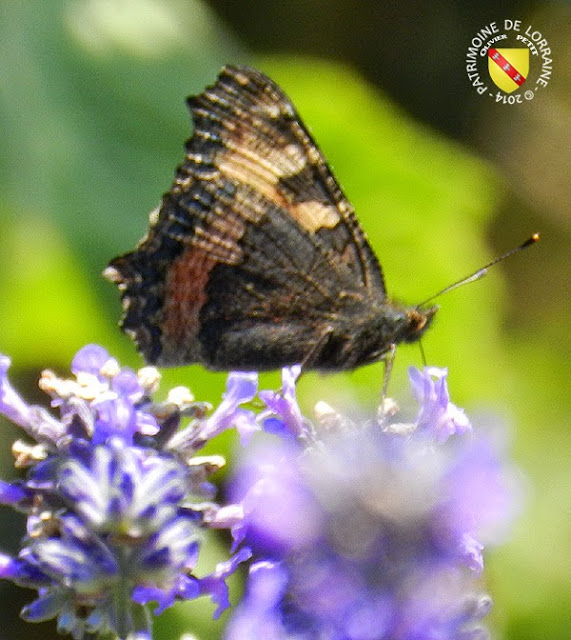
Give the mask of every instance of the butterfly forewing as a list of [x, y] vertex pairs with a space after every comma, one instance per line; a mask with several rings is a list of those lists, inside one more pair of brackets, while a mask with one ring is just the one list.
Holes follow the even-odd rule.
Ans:
[[[355, 274], [354, 282], [373, 289], [377, 295], [383, 284], [379, 266], [357, 221], [351, 206], [343, 194], [321, 153], [290, 102], [277, 85], [264, 75], [252, 69], [225, 67], [215, 85], [189, 101], [195, 124], [195, 133], [188, 146], [188, 160], [182, 168], [193, 170], [194, 158], [207, 157], [210, 144], [216, 134], [219, 147], [215, 162], [222, 176], [241, 186], [246, 193], [245, 202], [248, 206], [253, 196], [263, 199], [262, 206], [272, 202], [287, 217], [298, 223], [300, 230], [309, 232], [321, 252], [328, 249], [333, 251], [327, 257], [330, 269], [334, 269], [341, 263]], [[254, 214], [254, 222], [261, 217]]]
[[360, 307], [385, 301], [382, 273], [350, 206], [316, 145], [287, 97], [269, 78], [250, 68], [225, 67], [214, 85], [188, 101], [194, 123], [194, 133], [186, 145], [186, 154], [170, 191], [165, 194], [148, 233], [135, 251], [113, 260], [106, 274], [122, 288], [125, 311], [121, 326], [133, 335], [147, 361], [168, 365], [202, 362], [214, 368], [270, 368], [303, 360], [316, 339], [349, 313], [358, 315]]

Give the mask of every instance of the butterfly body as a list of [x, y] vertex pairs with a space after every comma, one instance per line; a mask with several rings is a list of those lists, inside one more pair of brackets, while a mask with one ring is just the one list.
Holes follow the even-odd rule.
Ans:
[[198, 362], [212, 369], [272, 369], [301, 362], [306, 369], [333, 370], [351, 369], [384, 358], [397, 343], [417, 340], [428, 327], [437, 308], [402, 307], [388, 301], [381, 269], [353, 212], [319, 150], [286, 96], [271, 80], [259, 72], [245, 67], [225, 67], [214, 85], [188, 101], [194, 121], [194, 133], [186, 145], [186, 155], [171, 188], [151, 218], [151, 228], [136, 250], [112, 260], [105, 275], [120, 286], [124, 308], [122, 328], [133, 336], [145, 360], [156, 365], [173, 366]]

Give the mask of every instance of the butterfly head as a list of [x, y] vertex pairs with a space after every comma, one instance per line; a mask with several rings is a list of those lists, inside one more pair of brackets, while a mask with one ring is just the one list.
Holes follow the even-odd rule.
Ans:
[[418, 307], [411, 308], [406, 310], [406, 318], [407, 322], [402, 334], [401, 341], [409, 343], [414, 342], [419, 340], [431, 324], [436, 313], [439, 308], [437, 305], [422, 309]]
[[394, 302], [385, 302], [380, 309], [377, 309], [374, 317], [366, 318], [357, 331], [353, 322], [351, 338], [343, 348], [338, 368], [353, 368], [385, 359], [395, 346], [401, 343], [411, 343], [419, 340], [430, 325], [439, 307], [435, 306], [424, 308], [418, 307], [404, 307]]

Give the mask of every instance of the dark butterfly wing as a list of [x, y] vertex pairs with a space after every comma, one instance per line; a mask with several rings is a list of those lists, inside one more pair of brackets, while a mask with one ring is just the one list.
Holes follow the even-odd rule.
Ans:
[[119, 284], [124, 301], [123, 329], [132, 334], [147, 362], [169, 365], [201, 362], [215, 368], [248, 367], [273, 368], [301, 360], [321, 327], [328, 327], [350, 305], [353, 313], [373, 298], [380, 303], [386, 298], [381, 270], [350, 205], [330, 171], [322, 155], [287, 97], [269, 78], [250, 68], [225, 67], [214, 85], [188, 101], [194, 122], [194, 132], [186, 147], [186, 156], [171, 188], [152, 217], [150, 230], [136, 250], [112, 261], [105, 275]]

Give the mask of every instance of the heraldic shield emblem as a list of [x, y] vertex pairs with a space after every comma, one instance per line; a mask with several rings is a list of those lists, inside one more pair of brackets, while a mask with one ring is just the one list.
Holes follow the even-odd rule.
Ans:
[[497, 87], [506, 93], [510, 93], [519, 88], [525, 81], [529, 72], [529, 48], [490, 48], [488, 51], [488, 68], [490, 77]]

